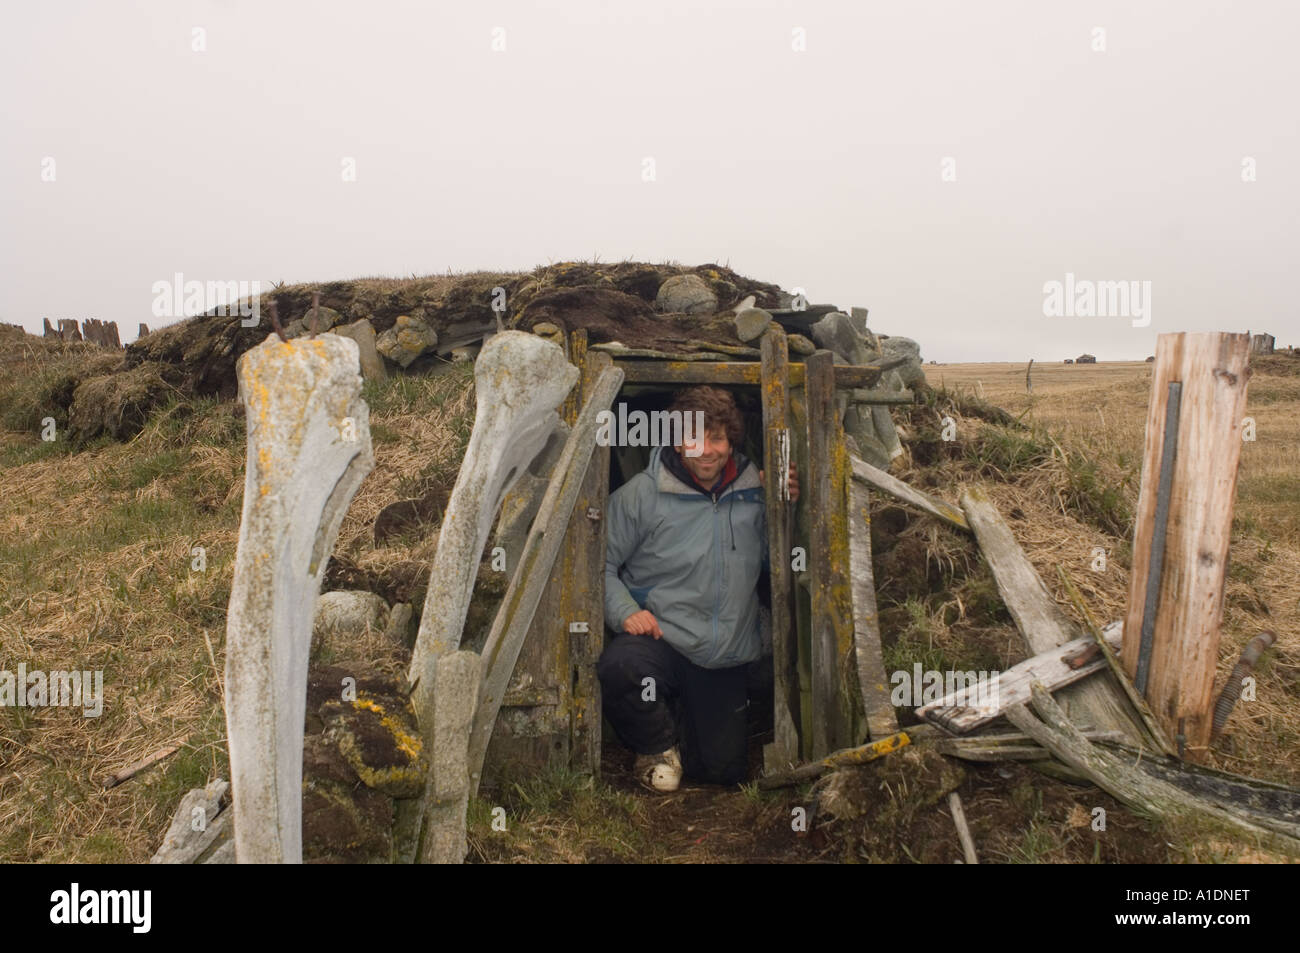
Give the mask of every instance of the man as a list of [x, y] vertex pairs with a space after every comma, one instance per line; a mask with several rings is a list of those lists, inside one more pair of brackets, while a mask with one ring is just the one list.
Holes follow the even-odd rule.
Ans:
[[[768, 560], [762, 472], [736, 448], [743, 437], [743, 419], [729, 391], [701, 385], [680, 392], [670, 410], [703, 415], [705, 432], [679, 446], [655, 448], [648, 467], [610, 495], [607, 510], [605, 618], [616, 633], [598, 661], [597, 672], [603, 688], [604, 712], [622, 740], [637, 753], [635, 772], [642, 784], [661, 793], [676, 790], [684, 774], [707, 783], [736, 784], [747, 775], [748, 668], [761, 654], [757, 581]], [[798, 483], [793, 464], [788, 477], [792, 500], [798, 498]]]

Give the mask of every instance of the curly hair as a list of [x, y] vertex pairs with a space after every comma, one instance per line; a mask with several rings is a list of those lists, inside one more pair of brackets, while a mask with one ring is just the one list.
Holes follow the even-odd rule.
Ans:
[[702, 385], [684, 389], [677, 393], [668, 410], [686, 413], [703, 412], [705, 421], [706, 432], [718, 429], [723, 430], [732, 446], [737, 447], [743, 442], [744, 428], [743, 417], [730, 391], [712, 386]]

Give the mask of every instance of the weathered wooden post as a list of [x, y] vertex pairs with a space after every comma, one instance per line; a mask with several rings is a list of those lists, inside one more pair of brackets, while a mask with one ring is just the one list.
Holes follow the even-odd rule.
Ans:
[[315, 604], [331, 549], [353, 494], [373, 465], [366, 404], [362, 400], [357, 344], [338, 337], [282, 342], [273, 334], [243, 355], [238, 364], [239, 391], [246, 408], [247, 454], [243, 507], [228, 616], [225, 691], [235, 823], [235, 851], [239, 863], [300, 863], [303, 747], [308, 661]]
[[1122, 655], [1123, 666], [1178, 749], [1201, 754], [1210, 742], [1212, 691], [1217, 662], [1229, 544], [1247, 388], [1250, 335], [1223, 333], [1179, 333], [1159, 335], [1146, 428], [1146, 445], [1136, 521]]
[[[798, 709], [797, 638], [795, 634], [791, 563], [791, 505], [787, 479], [774, 477], [765, 484], [772, 615], [774, 742], [764, 747], [764, 767], [769, 774], [784, 771], [799, 758], [800, 750], [796, 721]], [[766, 473], [780, 475], [787, 470], [792, 457], [789, 398], [788, 343], [784, 329], [773, 325], [762, 337], [761, 394], [765, 440], [764, 467]]]

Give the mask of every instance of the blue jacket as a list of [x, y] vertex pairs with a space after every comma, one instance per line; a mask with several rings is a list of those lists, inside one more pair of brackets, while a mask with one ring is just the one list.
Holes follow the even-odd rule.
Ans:
[[663, 455], [676, 452], [670, 447], [654, 448], [648, 467], [611, 494], [608, 503], [604, 605], [606, 624], [621, 633], [624, 619], [643, 608], [653, 613], [668, 643], [696, 664], [706, 668], [732, 667], [759, 659], [761, 651], [757, 586], [761, 568], [767, 565], [765, 504], [756, 466], [737, 450], [733, 452], [738, 477], [714, 496], [683, 482], [664, 465]]

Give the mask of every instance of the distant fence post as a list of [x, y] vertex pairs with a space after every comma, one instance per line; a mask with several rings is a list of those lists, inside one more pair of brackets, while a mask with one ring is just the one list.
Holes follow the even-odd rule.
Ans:
[[1212, 698], [1238, 465], [1242, 445], [1240, 427], [1245, 405], [1250, 335], [1222, 333], [1179, 333], [1159, 335], [1146, 428], [1146, 443], [1133, 546], [1133, 561], [1125, 620], [1122, 662], [1171, 740], [1196, 756], [1210, 744]]

